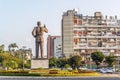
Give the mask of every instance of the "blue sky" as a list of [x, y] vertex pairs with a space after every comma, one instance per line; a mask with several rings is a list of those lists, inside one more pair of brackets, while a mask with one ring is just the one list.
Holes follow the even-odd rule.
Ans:
[[[25, 46], [28, 48], [32, 48], [34, 54], [34, 48], [35, 46], [34, 39], [31, 34], [32, 29], [36, 26], [36, 22], [41, 20], [42, 24], [46, 24], [49, 31], [49, 33], [45, 34], [45, 41], [49, 34], [52, 35], [61, 35], [61, 20], [63, 12], [70, 9], [79, 8], [79, 13], [81, 13], [84, 15], [93, 15], [95, 11], [100, 11], [104, 14], [103, 15], [113, 16], [117, 15], [120, 20], [120, 0], [0, 0], [0, 45], [4, 43], [6, 47], [5, 47], [7, 50], [7, 46], [11, 43], [15, 43], [14, 42], [18, 44], [19, 48], [23, 47], [21, 46]], [[46, 43], [44, 44], [46, 45]], [[46, 46], [44, 47], [46, 48]]]

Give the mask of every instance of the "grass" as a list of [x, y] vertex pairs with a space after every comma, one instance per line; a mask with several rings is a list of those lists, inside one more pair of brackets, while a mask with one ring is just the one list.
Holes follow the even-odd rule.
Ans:
[[41, 76], [53, 76], [51, 77], [60, 76], [99, 76], [99, 74], [97, 73], [81, 73], [79, 74], [41, 74]]
[[40, 74], [34, 73], [29, 73], [29, 71], [25, 70], [6, 70], [8, 71], [4, 70], [1, 70], [0, 72], [0, 76], [40, 76]]
[[82, 73], [81, 71], [80, 74], [77, 70], [73, 71], [65, 70], [47, 70], [41, 69], [43, 70], [37, 70], [23, 71], [0, 71], [0, 76], [50, 76], [54, 77], [61, 76], [99, 76], [99, 73], [93, 72], [89, 73], [85, 72]]
[[83, 71], [79, 72], [76, 70], [71, 71], [67, 70], [60, 70], [54, 69], [56, 70], [52, 69], [54, 70], [38, 70], [37, 72], [37, 70], [34, 72], [35, 71], [31, 71], [31, 73], [35, 73], [38, 72], [36, 73], [40, 73], [40, 76], [50, 76], [54, 77], [61, 76], [99, 76], [99, 73], [91, 71], [86, 72], [88, 71]]

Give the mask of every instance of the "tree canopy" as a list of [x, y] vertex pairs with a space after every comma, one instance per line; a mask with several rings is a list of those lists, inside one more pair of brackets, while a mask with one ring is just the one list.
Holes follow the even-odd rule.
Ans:
[[1, 46], [0, 44], [0, 53], [4, 52], [4, 47], [5, 47], [3, 43]]
[[105, 56], [104, 56], [102, 52], [98, 51], [91, 53], [92, 60], [96, 63], [97, 67], [99, 67], [99, 66], [102, 62]]
[[75, 56], [71, 56], [69, 60], [69, 63], [73, 69], [80, 67], [82, 58], [80, 57], [82, 56], [76, 55]]
[[22, 59], [17, 58], [10, 55], [10, 54], [6, 52], [4, 53], [0, 53], [0, 60], [2, 67], [6, 68], [5, 67], [8, 69], [10, 68], [15, 69], [21, 66], [22, 64], [21, 63]]
[[[26, 57], [27, 56], [25, 51], [21, 50], [16, 50], [16, 51], [12, 49], [17, 48], [18, 48], [17, 44], [15, 43], [11, 43], [9, 46], [9, 50], [11, 51], [4, 51], [4, 45], [1, 45], [0, 48], [0, 61], [1, 65], [5, 70], [5, 68], [10, 69], [14, 69], [23, 68], [23, 63], [25, 67], [26, 68], [30, 68], [30, 64], [31, 66], [30, 60], [27, 60]], [[10, 52], [14, 52], [14, 56], [10, 54], [12, 53]], [[25, 54], [24, 56], [22, 55]], [[23, 52], [20, 52], [21, 51]]]
[[9, 51], [14, 51], [16, 47], [17, 49], [18, 47], [16, 43], [11, 43], [11, 45], [10, 43], [8, 47]]
[[109, 67], [113, 67], [113, 66], [115, 62], [115, 57], [113, 56], [106, 56], [105, 60], [106, 58], [106, 63], [107, 63]]
[[49, 59], [49, 67], [57, 67], [57, 58], [53, 57]]

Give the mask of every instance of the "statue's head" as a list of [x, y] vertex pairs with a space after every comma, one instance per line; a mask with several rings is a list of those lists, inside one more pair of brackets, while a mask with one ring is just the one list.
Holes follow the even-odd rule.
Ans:
[[42, 24], [41, 23], [39, 20], [37, 23], [38, 26]]

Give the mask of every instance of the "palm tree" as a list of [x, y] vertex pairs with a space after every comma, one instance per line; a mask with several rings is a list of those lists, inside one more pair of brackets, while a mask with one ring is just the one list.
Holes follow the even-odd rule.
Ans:
[[8, 46], [9, 50], [10, 51], [14, 51], [16, 47], [17, 49], [18, 47], [16, 43], [12, 43]]
[[11, 43], [8, 47], [9, 50], [11, 55], [13, 55], [14, 51], [15, 53], [15, 48], [19, 48], [18, 47], [16, 43]]

